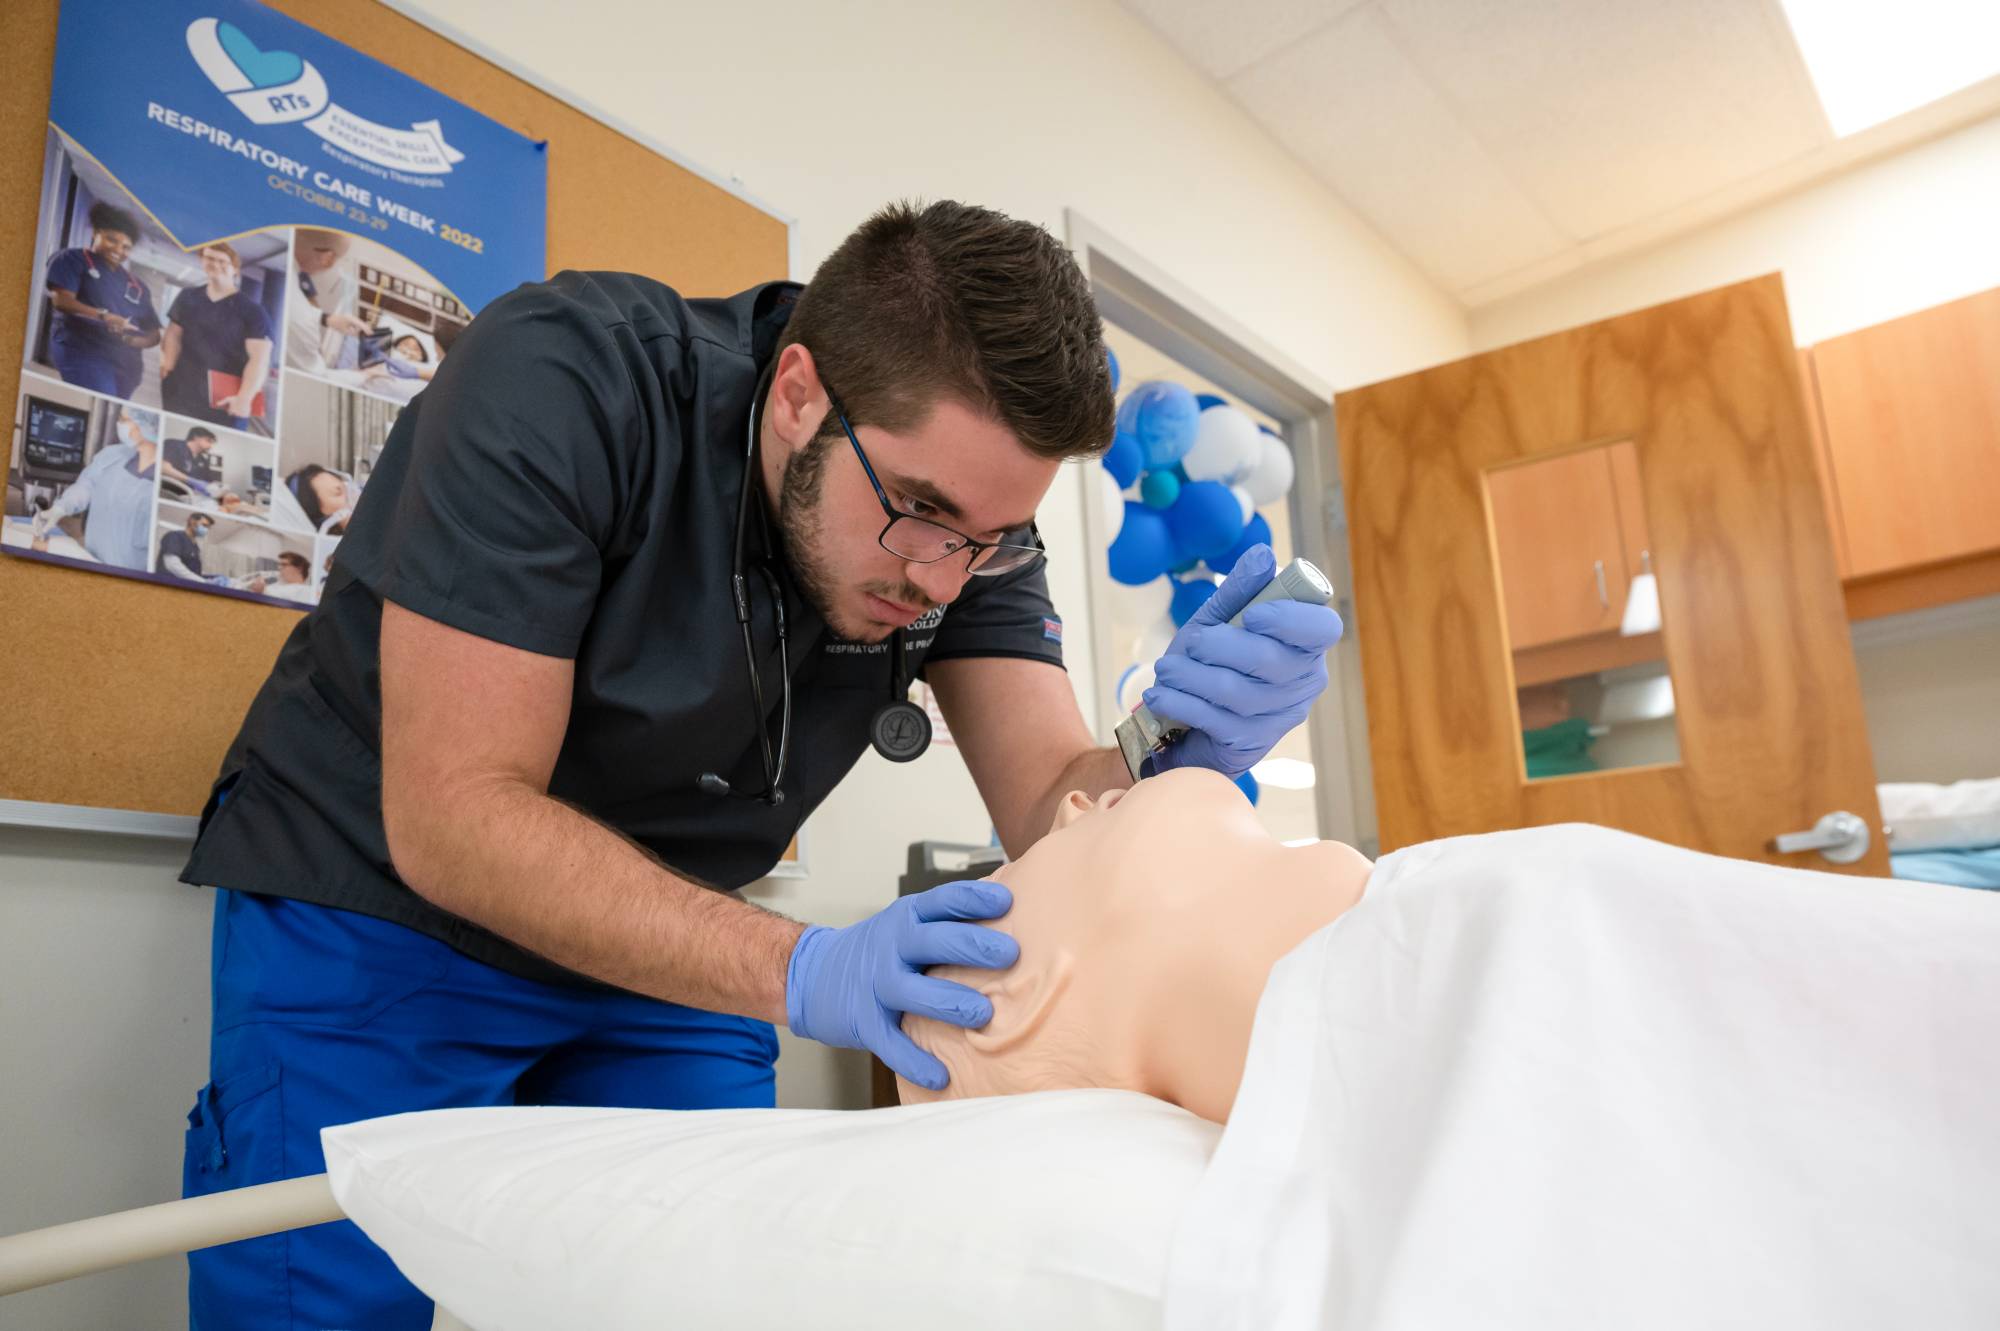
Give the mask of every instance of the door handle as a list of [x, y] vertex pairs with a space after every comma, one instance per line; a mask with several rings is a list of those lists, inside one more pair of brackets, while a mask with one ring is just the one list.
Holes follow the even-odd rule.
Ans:
[[1868, 824], [1858, 816], [1843, 810], [1824, 815], [1811, 830], [1778, 835], [1770, 844], [1770, 849], [1781, 854], [1794, 854], [1817, 849], [1829, 863], [1846, 864], [1858, 861], [1867, 853], [1871, 840]]
[[1604, 561], [1600, 559], [1593, 561], [1595, 583], [1601, 609], [1608, 610], [1609, 606], [1608, 594]]

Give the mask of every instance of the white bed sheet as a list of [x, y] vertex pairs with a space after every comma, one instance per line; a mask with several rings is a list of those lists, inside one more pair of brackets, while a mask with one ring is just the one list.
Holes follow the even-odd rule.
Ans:
[[1383, 857], [1361, 905], [1282, 960], [1265, 991], [1237, 1109], [1176, 1233], [1166, 1305], [1169, 1331], [1688, 1328], [1995, 1328], [2000, 1318], [2000, 899], [1959, 889], [1798, 871], [1705, 856], [1603, 829], [1569, 826], [1433, 842]]

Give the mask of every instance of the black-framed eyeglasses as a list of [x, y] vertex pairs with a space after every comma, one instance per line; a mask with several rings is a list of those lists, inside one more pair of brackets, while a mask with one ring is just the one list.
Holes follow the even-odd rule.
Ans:
[[969, 550], [968, 571], [974, 576], [989, 577], [1016, 571], [1043, 557], [1046, 552], [1035, 523], [1003, 533], [997, 541], [983, 542], [942, 524], [897, 511], [889, 499], [836, 396], [828, 389], [829, 401], [868, 478], [889, 521], [878, 536], [878, 544], [897, 557], [915, 563], [934, 563]]

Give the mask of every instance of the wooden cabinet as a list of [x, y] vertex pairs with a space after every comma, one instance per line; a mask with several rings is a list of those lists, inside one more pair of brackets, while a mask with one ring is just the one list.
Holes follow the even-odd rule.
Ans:
[[1843, 577], [1864, 579], [2000, 550], [2000, 289], [1824, 341], [1810, 348], [1809, 395], [1816, 386], [1824, 456]]
[[1648, 546], [1635, 446], [1622, 442], [1492, 471], [1486, 477], [1494, 545], [1511, 650], [1518, 653], [1574, 639], [1619, 631], [1632, 578], [1642, 570]]

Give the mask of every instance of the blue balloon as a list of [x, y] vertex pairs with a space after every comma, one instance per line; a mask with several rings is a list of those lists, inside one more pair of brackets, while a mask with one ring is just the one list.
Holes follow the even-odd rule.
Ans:
[[1181, 459], [1193, 445], [1199, 412], [1192, 393], [1183, 386], [1164, 381], [1149, 381], [1135, 387], [1118, 409], [1117, 432], [1133, 436], [1138, 441], [1146, 470], [1166, 469]]
[[1185, 559], [1180, 562], [1170, 566], [1168, 572], [1175, 577], [1192, 572], [1199, 568], [1202, 561], [1198, 559]]
[[1175, 557], [1173, 539], [1162, 514], [1140, 503], [1126, 501], [1124, 525], [1109, 551], [1110, 571], [1115, 580], [1126, 585], [1144, 585], [1161, 576]]
[[1182, 557], [1206, 560], [1229, 549], [1237, 542], [1245, 527], [1241, 506], [1227, 486], [1216, 480], [1201, 480], [1186, 484], [1171, 508], [1166, 511], [1166, 519], [1177, 551]]
[[1207, 393], [1196, 394], [1195, 399], [1199, 409], [1204, 411], [1215, 406], [1227, 405], [1226, 399], [1218, 395]]
[[1244, 526], [1240, 537], [1233, 545], [1213, 559], [1207, 561], [1211, 569], [1226, 575], [1252, 546], [1260, 544], [1269, 545], [1272, 539], [1271, 528], [1262, 514], [1254, 514]]
[[1177, 461], [1170, 470], [1182, 487], [1189, 483], [1191, 479], [1186, 472], [1184, 466]]
[[1216, 584], [1204, 578], [1185, 581], [1176, 581], [1170, 606], [1170, 614], [1176, 627], [1183, 626], [1216, 591]]
[[1120, 363], [1114, 349], [1106, 347], [1107, 362], [1112, 392], [1117, 393], [1121, 377]]
[[1143, 503], [1154, 509], [1165, 509], [1171, 506], [1177, 498], [1182, 488], [1181, 480], [1171, 471], [1153, 471], [1145, 473], [1140, 483], [1140, 492]]
[[1234, 783], [1240, 788], [1254, 807], [1259, 803], [1260, 788], [1259, 784], [1249, 771], [1245, 771], [1234, 779]]
[[1129, 435], [1117, 434], [1101, 461], [1121, 490], [1130, 487], [1142, 470], [1142, 455], [1137, 441]]
[[1282, 443], [1282, 436], [1268, 425], [1259, 422], [1257, 428], [1263, 433], [1280, 440]]

